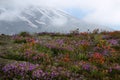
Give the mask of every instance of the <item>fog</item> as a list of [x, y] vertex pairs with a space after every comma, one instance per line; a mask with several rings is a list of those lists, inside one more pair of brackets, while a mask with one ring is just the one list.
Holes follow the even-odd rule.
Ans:
[[[0, 16], [0, 20], [6, 20], [5, 18], [9, 17], [9, 20], [14, 20], [15, 18], [14, 14], [15, 15], [18, 15], [20, 12], [21, 11], [25, 8], [29, 6], [34, 6], [51, 7], [63, 9], [77, 8], [78, 10], [85, 11], [87, 12], [85, 16], [81, 19], [87, 22], [97, 23], [102, 24], [120, 25], [120, 0], [73, 0], [75, 1], [71, 0], [0, 0], [0, 8], [9, 8], [9, 11], [11, 12], [7, 12], [1, 15]], [[8, 16], [11, 15], [10, 17]]]

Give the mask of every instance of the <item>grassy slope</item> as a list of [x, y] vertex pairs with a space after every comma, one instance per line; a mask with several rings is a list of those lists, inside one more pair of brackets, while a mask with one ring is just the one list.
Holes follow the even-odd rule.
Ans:
[[[0, 35], [0, 75], [3, 80], [6, 78], [7, 74], [2, 71], [2, 69], [6, 64], [10, 63], [14, 63], [15, 61], [20, 62], [29, 62], [33, 64], [39, 64], [41, 65], [41, 69], [47, 72], [52, 69], [47, 66], [57, 67], [57, 70], [60, 66], [61, 67], [66, 70], [62, 70], [64, 71], [69, 71], [71, 75], [72, 76], [67, 76], [63, 74], [60, 71], [59, 79], [67, 79], [65, 80], [74, 79], [78, 79], [82, 78], [82, 80], [120, 80], [120, 32], [115, 32], [108, 32], [96, 33], [98, 32], [90, 33], [79, 33], [81, 34], [74, 33], [70, 34], [66, 34], [44, 33], [31, 35], [27, 33], [21, 33], [17, 35], [10, 36], [4, 35]], [[35, 78], [25, 78], [28, 79], [37, 79]], [[61, 78], [61, 75], [62, 75], [65, 76]], [[28, 53], [27, 57], [26, 55], [27, 51]], [[112, 71], [109, 70], [112, 68]], [[89, 67], [86, 66], [89, 65]], [[59, 78], [54, 78], [57, 79]]]

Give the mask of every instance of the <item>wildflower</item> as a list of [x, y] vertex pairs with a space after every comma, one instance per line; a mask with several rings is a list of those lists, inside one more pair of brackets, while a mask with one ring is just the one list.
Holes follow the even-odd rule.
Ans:
[[114, 65], [113, 69], [118, 70], [120, 71], [120, 65], [119, 64], [115, 64], [117, 65]]
[[37, 78], [42, 79], [43, 78], [45, 74], [41, 69], [36, 69], [38, 70], [33, 71], [32, 76], [33, 78]]
[[23, 62], [19, 63], [15, 62], [14, 63], [8, 64], [3, 67], [2, 70], [5, 74], [9, 77], [22, 76], [20, 77], [25, 76], [26, 76], [28, 72], [33, 70], [39, 66], [40, 65], [35, 65], [28, 62]]
[[105, 59], [103, 55], [99, 53], [94, 53], [89, 60], [93, 62], [94, 62], [102, 64], [105, 62]]
[[70, 61], [70, 57], [69, 54], [66, 54], [64, 58], [63, 59], [64, 62], [69, 62]]
[[110, 67], [108, 71], [108, 72], [112, 72], [112, 68]]
[[50, 74], [50, 77], [53, 78], [57, 77], [59, 74], [58, 72], [54, 71], [53, 70]]
[[44, 72], [44, 71], [40, 69], [36, 69], [38, 70], [33, 71], [32, 76], [34, 79], [40, 79], [45, 80], [49, 78], [51, 80], [57, 77], [58, 75], [59, 77], [59, 73], [55, 71], [49, 72]]
[[108, 40], [109, 43], [113, 45], [118, 45], [118, 41], [113, 39], [112, 40]]
[[82, 69], [89, 71], [91, 67], [91, 65], [89, 64], [83, 64], [82, 67]]

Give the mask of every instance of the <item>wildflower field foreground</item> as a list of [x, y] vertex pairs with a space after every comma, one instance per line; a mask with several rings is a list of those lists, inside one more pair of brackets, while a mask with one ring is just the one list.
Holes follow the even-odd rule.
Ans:
[[18, 34], [14, 35], [7, 35], [1, 34], [0, 37], [0, 80], [120, 80], [120, 31], [108, 32], [103, 32], [97, 33], [99, 32], [87, 33], [88, 32], [80, 33], [61, 34], [59, 33], [40, 33], [30, 34], [26, 32], [22, 32]]

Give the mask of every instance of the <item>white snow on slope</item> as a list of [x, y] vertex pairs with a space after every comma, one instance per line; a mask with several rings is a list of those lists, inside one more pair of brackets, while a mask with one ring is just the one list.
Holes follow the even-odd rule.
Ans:
[[38, 24], [46, 25], [47, 24], [41, 21], [35, 20]]
[[53, 19], [49, 16], [48, 16], [47, 12], [43, 9], [41, 9], [37, 8], [37, 9], [40, 13], [44, 14], [44, 17], [46, 17], [50, 19], [51, 20]]
[[28, 22], [28, 25], [34, 28], [38, 28], [38, 26], [34, 24], [26, 18], [22, 16], [19, 16], [20, 19], [24, 21]]

